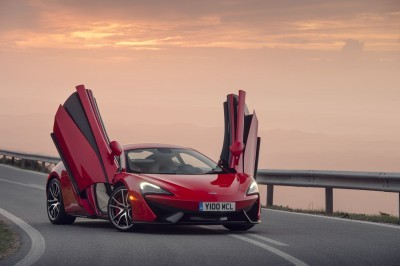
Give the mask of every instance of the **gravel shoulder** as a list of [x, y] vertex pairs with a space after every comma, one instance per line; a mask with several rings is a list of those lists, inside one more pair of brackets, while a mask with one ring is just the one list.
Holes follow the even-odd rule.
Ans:
[[7, 225], [4, 221], [0, 220], [0, 260], [8, 256], [13, 254], [18, 251], [20, 245], [20, 241], [17, 233], [13, 231], [11, 227]]

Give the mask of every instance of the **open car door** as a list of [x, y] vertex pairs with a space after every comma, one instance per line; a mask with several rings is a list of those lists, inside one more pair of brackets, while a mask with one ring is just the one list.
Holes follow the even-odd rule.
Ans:
[[245, 103], [245, 99], [246, 93], [240, 89], [239, 95], [229, 94], [227, 97], [227, 101], [223, 103], [224, 109], [224, 120], [225, 124], [224, 135], [224, 140], [220, 158], [220, 164], [226, 168], [234, 168], [239, 173], [244, 173], [251, 175], [255, 178], [257, 173], [260, 142], [261, 140], [258, 136], [258, 122], [256, 113], [250, 114]]
[[84, 85], [79, 85], [74, 93], [68, 98], [64, 104], [59, 106], [55, 118], [53, 130], [51, 136], [67, 171], [72, 180], [71, 181], [78, 194], [79, 194], [88, 187], [96, 183], [109, 183], [117, 171], [119, 166], [110, 148], [110, 142], [101, 118], [96, 101], [92, 94], [91, 90], [85, 89]]

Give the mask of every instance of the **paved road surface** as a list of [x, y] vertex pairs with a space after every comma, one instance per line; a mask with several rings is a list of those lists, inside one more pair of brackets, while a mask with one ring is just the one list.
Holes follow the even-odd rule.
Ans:
[[[400, 226], [385, 226], [335, 219], [268, 210], [262, 210], [262, 223], [246, 233], [233, 233], [220, 226], [149, 226], [139, 232], [123, 233], [117, 231], [106, 221], [79, 219], [72, 225], [52, 225], [47, 219], [44, 188], [46, 176], [38, 173], [0, 165], [0, 210], [20, 218], [32, 227], [45, 241], [32, 240], [25, 231], [1, 214], [1, 218], [7, 221], [18, 230], [22, 240], [22, 246], [16, 254], [0, 261], [0, 265], [13, 265], [25, 258], [24, 262], [32, 262], [32, 248], [39, 256], [34, 265], [192, 265], [343, 265], [400, 265]], [[44, 252], [40, 251], [43, 246], [45, 242]]]

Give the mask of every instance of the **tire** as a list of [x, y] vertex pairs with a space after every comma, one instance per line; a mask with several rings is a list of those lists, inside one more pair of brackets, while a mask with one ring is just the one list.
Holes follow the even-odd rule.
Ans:
[[129, 197], [128, 189], [124, 186], [120, 186], [115, 188], [111, 194], [109, 199], [107, 208], [108, 216], [109, 220], [114, 227], [118, 230], [124, 232], [133, 230], [134, 224], [132, 218], [132, 206]]
[[71, 224], [75, 221], [76, 217], [69, 215], [65, 212], [63, 200], [62, 196], [62, 192], [60, 183], [58, 179], [55, 178], [50, 181], [46, 193], [47, 204], [46, 202], [48, 217], [51, 223], [56, 224]]
[[228, 224], [226, 225], [222, 225], [227, 229], [228, 229], [232, 231], [246, 231], [252, 228], [253, 226], [254, 228], [254, 224]]

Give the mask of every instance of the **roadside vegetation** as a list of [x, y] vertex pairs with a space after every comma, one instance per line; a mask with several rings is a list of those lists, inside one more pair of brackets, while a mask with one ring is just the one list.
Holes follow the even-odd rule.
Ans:
[[0, 261], [7, 256], [12, 254], [16, 252], [18, 249], [20, 244], [18, 235], [13, 231], [11, 229], [6, 223], [0, 220]]
[[356, 220], [374, 222], [381, 223], [396, 224], [400, 224], [400, 221], [398, 217], [390, 215], [385, 213], [381, 213], [378, 215], [374, 215], [360, 214], [343, 212], [339, 211], [329, 215], [325, 213], [325, 210], [317, 210], [293, 209], [288, 207], [278, 206], [274, 206], [269, 206], [265, 208], [269, 209], [280, 210], [292, 212], [311, 214], [317, 215], [321, 215], [335, 217]]

